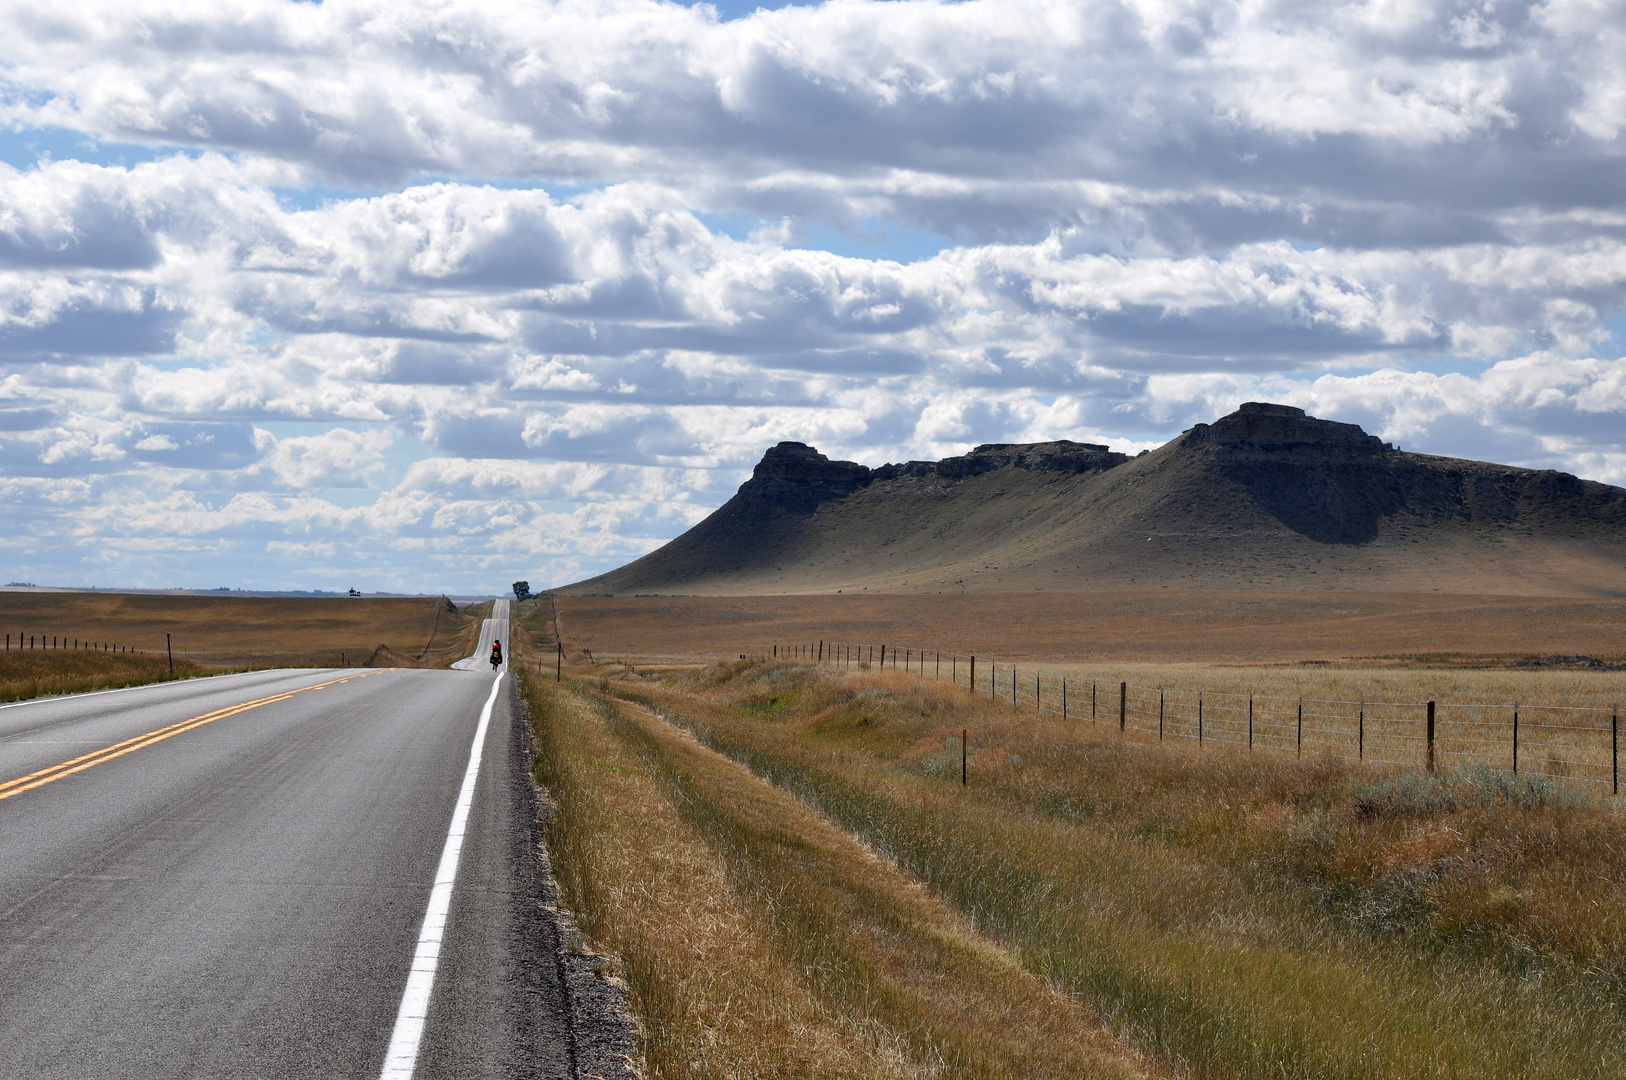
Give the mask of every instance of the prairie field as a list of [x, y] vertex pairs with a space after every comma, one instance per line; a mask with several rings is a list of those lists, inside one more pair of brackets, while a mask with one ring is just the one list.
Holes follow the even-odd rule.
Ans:
[[[539, 747], [538, 773], [559, 808], [548, 835], [565, 894], [595, 944], [618, 954], [645, 1033], [650, 1076], [916, 1075], [920, 1076], [1563, 1077], [1619, 1074], [1626, 1066], [1626, 853], [1613, 800], [1588, 785], [1443, 760], [1435, 773], [1324, 753], [1250, 753], [1246, 745], [1123, 732], [1107, 721], [1043, 711], [917, 672], [752, 659], [709, 664], [578, 662], [558, 685], [548, 676], [524, 675]], [[1508, 697], [1596, 703], [1620, 686], [1616, 672], [1351, 669], [1142, 665], [1133, 674], [1144, 685], [1256, 686], [1277, 694]], [[546, 610], [530, 604], [528, 646], [539, 661], [552, 646]]]
[[1121, 589], [1083, 593], [991, 593], [967, 595], [818, 595], [691, 597], [559, 596], [558, 603], [567, 648], [586, 648], [599, 658], [701, 658], [767, 652], [774, 643], [827, 640], [926, 649], [1020, 663], [1286, 664], [1351, 661], [1372, 666], [1492, 664], [1553, 655], [1626, 660], [1626, 600], [1427, 593]]
[[[440, 667], [472, 654], [489, 603], [457, 609], [445, 599], [358, 599], [168, 596], [138, 594], [0, 591], [0, 701], [139, 684], [209, 673], [270, 667]], [[167, 633], [174, 652], [173, 675], [166, 648]]]
[[120, 654], [84, 651], [14, 650], [8, 652], [0, 651], [0, 703], [56, 694], [75, 693], [150, 683], [214, 673], [212, 669], [185, 658], [177, 658], [172, 669], [164, 656], [147, 654]]
[[212, 667], [297, 666], [362, 666], [371, 661], [380, 666], [440, 666], [471, 653], [486, 605], [457, 610], [443, 598], [318, 598], [127, 594], [104, 592], [28, 592], [0, 590], [0, 640], [10, 633], [13, 648], [19, 640], [106, 643], [154, 654], [163, 653], [168, 634], [175, 654]]

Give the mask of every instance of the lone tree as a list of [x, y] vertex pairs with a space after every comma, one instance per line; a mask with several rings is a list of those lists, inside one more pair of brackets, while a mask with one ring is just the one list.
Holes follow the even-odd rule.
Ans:
[[512, 583], [512, 590], [517, 600], [522, 602], [529, 598], [531, 593], [528, 581], [523, 580]]

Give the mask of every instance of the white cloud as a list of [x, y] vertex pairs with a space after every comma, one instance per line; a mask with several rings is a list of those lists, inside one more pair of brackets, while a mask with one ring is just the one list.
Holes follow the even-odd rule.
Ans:
[[[1252, 398], [1285, 399], [1420, 448], [1623, 478], [1626, 377], [1616, 356], [1626, 308], [1626, 79], [1619, 64], [1626, 22], [1613, 6], [1561, 1], [1524, 9], [1465, 0], [1278, 5], [1210, 0], [833, 1], [718, 22], [710, 10], [642, 0], [405, 3], [43, 4], [29, 0], [0, 10], [0, 115], [18, 148], [49, 126], [118, 144], [82, 155], [153, 157], [130, 167], [33, 153], [34, 168], [0, 167], [0, 504], [43, 539], [18, 574], [116, 573], [163, 585], [167, 574], [265, 567], [262, 584], [375, 567], [379, 585], [456, 587], [569, 578], [642, 552], [724, 500], [770, 443], [795, 438], [870, 463], [959, 452], [978, 442], [1073, 437], [1135, 450]], [[865, 236], [902, 231], [892, 244], [868, 258]]]

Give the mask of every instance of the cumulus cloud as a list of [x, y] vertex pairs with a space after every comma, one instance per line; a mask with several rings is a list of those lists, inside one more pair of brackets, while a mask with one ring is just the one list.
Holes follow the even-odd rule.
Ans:
[[[16, 132], [69, 131], [97, 146], [139, 148], [0, 168], [0, 499], [26, 532], [18, 573], [168, 584], [184, 568], [286, 585], [366, 567], [380, 585], [452, 588], [575, 577], [647, 550], [726, 498], [768, 444], [788, 437], [870, 463], [956, 453], [977, 442], [1072, 437], [1138, 450], [1253, 397], [1289, 401], [1414, 447], [1626, 479], [1620, 333], [1626, 302], [1625, 17], [1610, 5], [1328, 2], [1285, 6], [1199, 0], [837, 1], [720, 20], [712, 9], [641, 0], [404, 4], [360, 0], [50, 5], [24, 0], [0, 10], [0, 121]], [[915, 246], [867, 251], [867, 236], [902, 229]]]

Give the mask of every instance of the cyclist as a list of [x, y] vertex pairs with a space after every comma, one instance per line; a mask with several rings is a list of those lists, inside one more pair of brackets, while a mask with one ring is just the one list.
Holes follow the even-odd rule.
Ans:
[[493, 641], [490, 662], [494, 672], [501, 666], [503, 661], [501, 645], [499, 641]]

